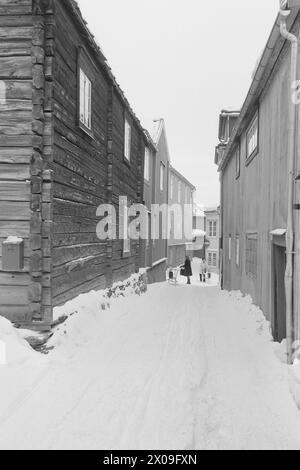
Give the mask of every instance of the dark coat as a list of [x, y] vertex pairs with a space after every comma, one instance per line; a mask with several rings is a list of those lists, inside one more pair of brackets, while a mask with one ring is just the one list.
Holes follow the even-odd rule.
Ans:
[[190, 277], [194, 274], [192, 272], [191, 261], [189, 259], [186, 259], [184, 266], [185, 274], [186, 277]]

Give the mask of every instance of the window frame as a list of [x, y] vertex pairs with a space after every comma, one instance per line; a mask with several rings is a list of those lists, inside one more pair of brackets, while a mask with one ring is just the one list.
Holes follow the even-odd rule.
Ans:
[[128, 215], [129, 209], [126, 203], [122, 205], [123, 212], [122, 217], [123, 215], [123, 247], [122, 245], [123, 258], [126, 258], [131, 256], [131, 242], [130, 238], [128, 234]]
[[[259, 110], [257, 110], [254, 115], [246, 131], [246, 166], [248, 166], [257, 155], [259, 151]], [[251, 131], [255, 124], [256, 122], [257, 132], [257, 139], [256, 146], [252, 151], [249, 155], [249, 141], [250, 143], [249, 135]]]
[[[251, 279], [253, 280], [257, 279], [258, 275], [258, 245], [259, 241], [258, 232], [248, 232], [246, 233], [245, 254], [245, 268], [246, 276]], [[249, 244], [252, 240], [252, 242], [254, 241], [256, 245], [255, 259], [249, 258], [249, 251], [251, 254], [251, 249], [249, 248]], [[248, 267], [252, 265], [256, 266], [255, 267], [255, 272], [254, 269], [248, 269], [250, 268]], [[252, 252], [254, 252], [253, 249]]]
[[[124, 118], [124, 158], [127, 163], [131, 163], [131, 155], [132, 137], [132, 127], [130, 123], [129, 119], [126, 115]], [[126, 133], [128, 129], [129, 133]]]
[[148, 211], [147, 224], [148, 222], [148, 231], [146, 243], [146, 248], [148, 248], [150, 247], [150, 243], [152, 240], [152, 215], [151, 211]]
[[171, 180], [170, 183], [170, 197], [173, 201], [174, 195], [174, 187], [175, 179], [174, 175], [171, 175], [170, 180]]
[[[209, 251], [208, 252], [208, 266], [211, 268], [217, 268], [217, 251], [213, 251], [211, 250]], [[214, 261], [215, 258], [215, 263]], [[210, 259], [211, 257], [211, 261]]]
[[240, 236], [238, 235], [236, 235], [236, 266], [239, 267], [240, 267], [241, 261], [240, 255], [241, 251], [240, 250]]
[[165, 188], [165, 177], [166, 165], [162, 162], [160, 162], [160, 191], [163, 192]]
[[216, 220], [213, 219], [208, 221], [208, 234], [209, 238], [213, 238], [216, 239], [217, 237], [217, 220]]
[[190, 190], [188, 186], [186, 186], [185, 193], [185, 201], [187, 205], [190, 203]]
[[235, 149], [234, 155], [235, 157], [236, 178], [237, 181], [240, 177], [241, 173], [241, 148], [240, 143], [238, 143]]
[[90, 132], [92, 131], [92, 82], [87, 73], [81, 64], [79, 67], [79, 117], [80, 125], [82, 126]]
[[182, 198], [182, 185], [181, 181], [178, 181], [178, 202], [180, 205]]
[[148, 184], [150, 181], [150, 150], [148, 146], [145, 147], [144, 165], [144, 179]]
[[228, 259], [230, 263], [232, 259], [232, 237], [233, 236], [229, 235], [228, 242]]
[[[88, 53], [84, 47], [80, 45], [77, 52], [77, 123], [78, 127], [90, 137], [94, 139], [93, 126], [93, 89], [94, 89], [96, 73], [94, 64]], [[81, 119], [81, 96], [82, 98], [81, 89], [81, 71], [91, 84], [90, 97], [90, 127], [83, 121]]]

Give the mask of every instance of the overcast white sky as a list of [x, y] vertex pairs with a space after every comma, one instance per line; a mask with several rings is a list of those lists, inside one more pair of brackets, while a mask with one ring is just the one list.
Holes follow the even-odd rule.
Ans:
[[275, 0], [115, 0], [104, 1], [95, 0], [79, 0], [79, 4], [90, 29], [95, 36], [127, 97], [143, 125], [150, 130], [153, 118], [165, 118], [172, 164], [196, 186], [198, 202], [208, 207], [219, 204], [219, 178], [213, 162], [218, 129], [218, 113], [223, 108], [241, 108], [251, 82], [251, 75], [267, 40], [278, 11], [279, 1]]

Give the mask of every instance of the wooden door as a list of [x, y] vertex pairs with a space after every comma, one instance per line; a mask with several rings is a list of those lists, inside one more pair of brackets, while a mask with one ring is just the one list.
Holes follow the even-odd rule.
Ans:
[[281, 246], [274, 245], [274, 339], [279, 342], [286, 338], [286, 306], [285, 283], [286, 257], [286, 248]]

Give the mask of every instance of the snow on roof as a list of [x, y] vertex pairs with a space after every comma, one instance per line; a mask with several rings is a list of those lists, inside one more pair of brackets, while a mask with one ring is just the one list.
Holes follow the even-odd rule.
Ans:
[[19, 244], [23, 242], [23, 239], [15, 236], [9, 236], [4, 242], [4, 244]]
[[221, 112], [221, 116], [227, 116], [238, 117], [240, 113], [240, 111], [239, 110], [235, 110], [225, 109], [227, 110], [222, 110]]
[[194, 203], [194, 215], [198, 217], [205, 217], [204, 207], [203, 206], [198, 204], [199, 203]]
[[164, 127], [164, 119], [158, 119], [153, 121], [153, 128], [151, 134], [151, 136], [155, 144], [157, 144], [160, 138], [162, 131]]
[[196, 238], [200, 237], [204, 237], [206, 236], [206, 232], [200, 229], [197, 229], [193, 230], [193, 237], [197, 237]]
[[276, 236], [281, 236], [285, 235], [287, 231], [286, 229], [282, 229], [278, 228], [279, 229], [276, 229], [270, 232], [271, 235]]

